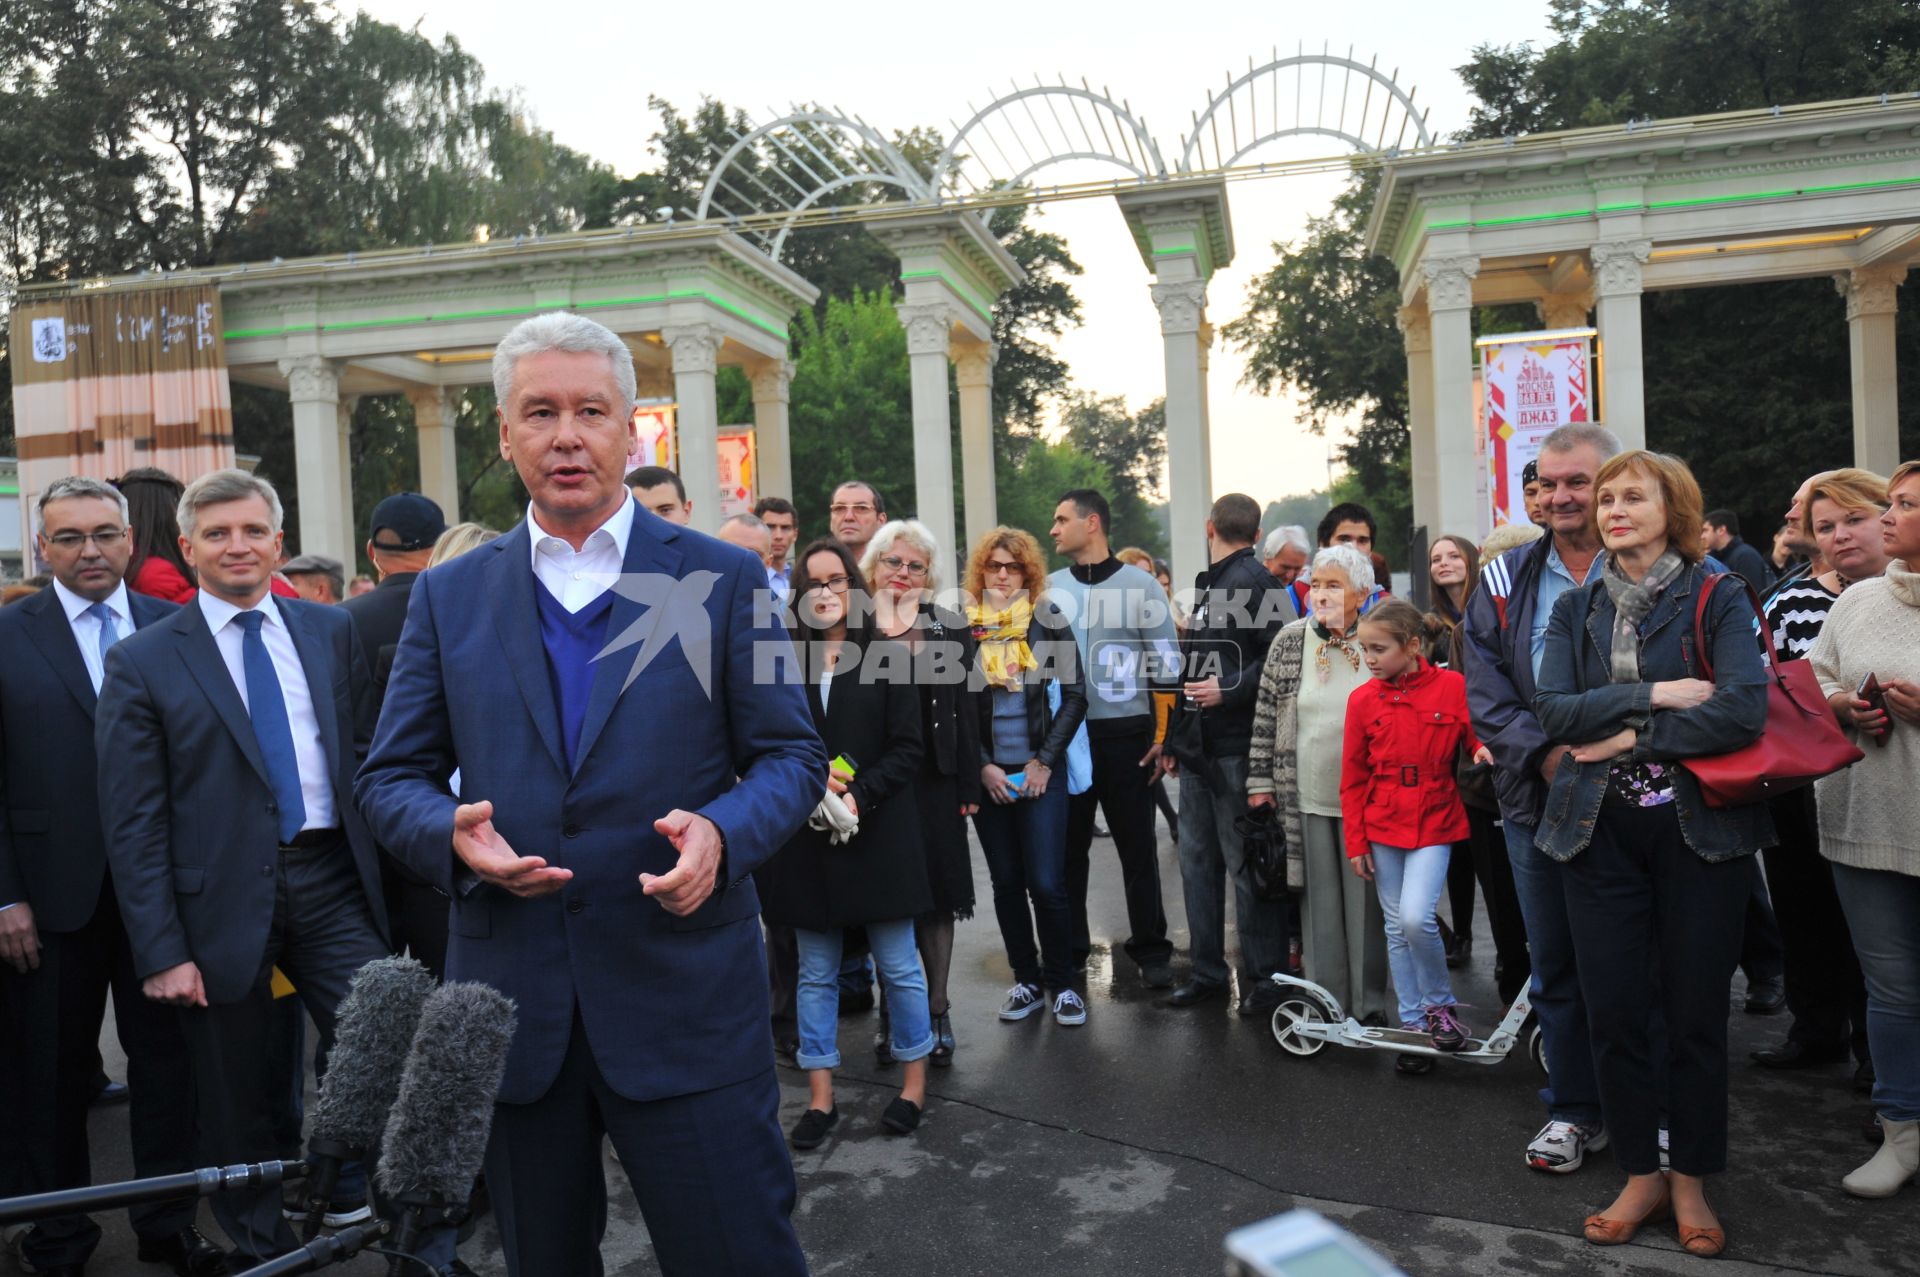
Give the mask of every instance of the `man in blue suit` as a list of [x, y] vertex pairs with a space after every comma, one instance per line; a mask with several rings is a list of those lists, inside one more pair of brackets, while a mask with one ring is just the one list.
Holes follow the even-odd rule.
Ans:
[[[108, 652], [95, 732], [103, 769], [98, 793], [115, 889], [147, 997], [179, 1008], [192, 1062], [203, 1156], [227, 1165], [280, 1156], [274, 1134], [281, 1078], [273, 1067], [271, 974], [276, 965], [291, 979], [319, 1030], [322, 1050], [330, 1046], [336, 1011], [360, 965], [388, 954], [377, 851], [351, 803], [351, 783], [362, 748], [355, 734], [355, 703], [371, 686], [351, 617], [337, 608], [270, 596], [269, 588], [281, 541], [282, 508], [271, 484], [236, 469], [202, 476], [187, 487], [178, 508], [182, 547], [199, 580], [200, 594], [171, 617], [123, 640]], [[277, 1189], [215, 1195], [212, 1206], [243, 1267], [295, 1248]]]
[[492, 363], [503, 449], [532, 496], [527, 519], [499, 540], [424, 573], [416, 583], [372, 752], [356, 783], [360, 803], [379, 842], [452, 897], [448, 978], [485, 981], [517, 1001], [518, 1024], [494, 1118], [486, 1171], [510, 1275], [599, 1274], [606, 1209], [601, 1137], [611, 1136], [644, 1215], [664, 1274], [804, 1274], [806, 1266], [789, 1219], [796, 1186], [780, 1129], [757, 898], [749, 874], [796, 831], [824, 794], [828, 764], [800, 688], [769, 673], [791, 648], [764, 606], [765, 570], [756, 557], [639, 509], [622, 483], [635, 389], [631, 352], [610, 330], [572, 314], [531, 318], [502, 340]]
[[[96, 764], [95, 715], [106, 653], [120, 640], [165, 620], [175, 605], [129, 592], [123, 583], [131, 557], [125, 499], [114, 487], [95, 479], [67, 476], [48, 485], [39, 498], [39, 550], [55, 578], [51, 587], [0, 613], [0, 1058], [0, 1106], [11, 1110], [10, 1138], [0, 1139], [3, 1191], [29, 1194], [90, 1183], [87, 1113], [105, 1001], [112, 993], [117, 1034], [128, 1055], [133, 1166], [140, 1177], [174, 1173], [193, 1167], [192, 1108], [180, 1101], [191, 1085], [186, 1047], [175, 1012], [144, 997], [109, 876], [96, 791], [97, 774], [119, 775], [118, 761]], [[198, 1204], [190, 1199], [131, 1208], [141, 1261], [170, 1263], [181, 1274], [225, 1272], [221, 1253], [192, 1227]], [[79, 1213], [40, 1222], [19, 1241], [19, 1257], [42, 1275], [80, 1274], [102, 1233], [87, 1215]]]

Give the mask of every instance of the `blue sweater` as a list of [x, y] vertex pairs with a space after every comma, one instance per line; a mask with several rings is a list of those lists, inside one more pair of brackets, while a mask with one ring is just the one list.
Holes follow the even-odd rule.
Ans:
[[550, 681], [561, 723], [564, 748], [569, 771], [576, 765], [576, 755], [595, 674], [594, 657], [604, 648], [614, 594], [610, 589], [575, 613], [569, 613], [536, 579], [535, 590]]

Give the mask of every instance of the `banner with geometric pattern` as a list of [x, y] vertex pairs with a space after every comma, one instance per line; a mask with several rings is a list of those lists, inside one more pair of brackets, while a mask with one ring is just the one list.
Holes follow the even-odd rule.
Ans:
[[1592, 419], [1589, 347], [1591, 332], [1584, 331], [1514, 334], [1480, 339], [1483, 415], [1480, 427], [1489, 469], [1488, 491], [1493, 527], [1525, 518], [1522, 471], [1539, 453], [1541, 443], [1555, 428]]

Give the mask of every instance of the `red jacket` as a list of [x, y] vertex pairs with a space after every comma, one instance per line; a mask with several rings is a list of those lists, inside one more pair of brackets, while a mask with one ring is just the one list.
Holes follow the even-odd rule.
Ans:
[[[169, 561], [158, 556], [149, 556], [126, 585], [130, 591], [182, 604], [193, 600], [197, 593], [196, 587]], [[296, 599], [301, 597], [289, 582], [276, 573], [270, 580], [270, 593], [276, 596]]]
[[1462, 841], [1469, 836], [1468, 819], [1456, 786], [1454, 765], [1462, 748], [1471, 755], [1480, 745], [1471, 728], [1464, 676], [1422, 661], [1418, 669], [1391, 683], [1375, 678], [1351, 693], [1346, 716], [1341, 793], [1347, 856], [1352, 859], [1372, 852], [1372, 842], [1407, 850]]

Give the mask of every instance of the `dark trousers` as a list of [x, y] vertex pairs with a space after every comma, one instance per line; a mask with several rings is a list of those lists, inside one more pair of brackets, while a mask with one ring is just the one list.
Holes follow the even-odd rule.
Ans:
[[[1710, 864], [1686, 846], [1673, 804], [1644, 808], [1610, 801], [1603, 806], [1588, 848], [1564, 866], [1562, 881], [1590, 1028], [1601, 1106], [1619, 1166], [1629, 1174], [1649, 1174], [1659, 1170], [1658, 1133], [1665, 1102], [1673, 1171], [1698, 1177], [1725, 1170], [1728, 1123], [1727, 1057], [1728, 985], [1739, 956], [1747, 906], [1757, 868], [1751, 856]], [[1657, 1009], [1664, 1013], [1667, 1083], [1661, 1087], [1655, 1054], [1661, 1043], [1650, 1027]]]
[[1071, 914], [1066, 883], [1065, 840], [1069, 799], [1063, 769], [1040, 798], [997, 804], [989, 796], [973, 819], [991, 877], [995, 910], [1007, 958], [1017, 981], [1045, 988], [1049, 994], [1077, 986], [1071, 956]]
[[1758, 871], [1752, 875], [1752, 884], [1745, 913], [1743, 937], [1738, 966], [1746, 974], [1750, 986], [1763, 981], [1781, 980], [1784, 972], [1783, 943], [1766, 879]]
[[1784, 952], [1785, 991], [1793, 1022], [1788, 1039], [1810, 1048], [1829, 1049], [1850, 1042], [1855, 1059], [1866, 1064], [1870, 1058], [1866, 1034], [1866, 991], [1850, 930], [1835, 888], [1831, 864], [1820, 854], [1817, 804], [1812, 787], [1777, 796], [1770, 804], [1780, 842], [1762, 853]]
[[[1497, 989], [1503, 1005], [1508, 1005], [1529, 980], [1531, 968], [1525, 923], [1520, 907], [1506, 841], [1493, 813], [1468, 806], [1470, 832], [1469, 857], [1484, 900], [1498, 965]], [[1458, 847], [1454, 848], [1456, 861], [1460, 858]]]
[[393, 950], [397, 954], [407, 954], [419, 961], [438, 979], [444, 980], [448, 945], [450, 900], [433, 887], [390, 871], [382, 876]]
[[[237, 1001], [179, 1012], [192, 1060], [203, 1158], [222, 1165], [280, 1157], [283, 1152], [275, 1133], [285, 1109], [285, 1073], [276, 1071], [275, 1010], [270, 981], [274, 965], [287, 975], [318, 1030], [321, 1053], [331, 1048], [336, 1013], [354, 974], [367, 962], [388, 956], [347, 845], [343, 840], [327, 847], [278, 852], [274, 914], [266, 948], [252, 989]], [[240, 1254], [259, 1259], [293, 1250], [295, 1238], [282, 1215], [279, 1188], [218, 1194], [211, 1199], [215, 1217]]]
[[[144, 997], [111, 886], [107, 883], [89, 921], [76, 932], [41, 932], [40, 967], [23, 975], [0, 964], [0, 1030], [12, 1061], [0, 1103], [9, 1109], [7, 1158], [16, 1162], [5, 1191], [24, 1195], [81, 1186], [91, 1183], [87, 1122], [107, 995], [113, 995], [117, 1033], [127, 1054], [133, 1172], [136, 1178], [175, 1173], [194, 1168], [192, 1081], [186, 1047], [174, 1009]], [[101, 1229], [88, 1215], [76, 1214], [38, 1222], [22, 1243], [22, 1254], [39, 1269], [85, 1264], [100, 1240]], [[143, 1238], [167, 1238], [193, 1222], [198, 1202], [189, 1199], [136, 1206], [127, 1211], [135, 1234]]]
[[770, 1020], [776, 1042], [797, 1042], [797, 1003], [798, 949], [793, 927], [770, 923], [766, 927], [766, 939], [770, 1003]]
[[1173, 950], [1167, 931], [1156, 850], [1155, 809], [1148, 771], [1139, 762], [1152, 746], [1152, 720], [1144, 720], [1140, 728], [1109, 736], [1091, 735], [1092, 785], [1086, 792], [1069, 798], [1066, 850], [1067, 891], [1071, 915], [1073, 957], [1077, 966], [1086, 963], [1091, 947], [1087, 900], [1096, 806], [1104, 815], [1120, 864], [1131, 935], [1124, 947], [1129, 958], [1142, 967], [1168, 964]]
[[1448, 924], [1453, 935], [1467, 943], [1471, 943], [1475, 905], [1476, 867], [1468, 844], [1455, 844], [1449, 861], [1446, 888], [1449, 905]]
[[567, 1054], [549, 1091], [531, 1104], [497, 1104], [485, 1166], [509, 1277], [598, 1277], [604, 1271], [599, 1248], [608, 1216], [602, 1137], [610, 1137], [643, 1215], [660, 1270], [667, 1277], [804, 1277], [807, 1267], [790, 1219], [797, 1192], [793, 1169], [778, 1122], [779, 1093], [772, 1066], [754, 1078], [699, 1093], [649, 1101], [633, 1101], [615, 1093], [602, 1076], [577, 1016]]

